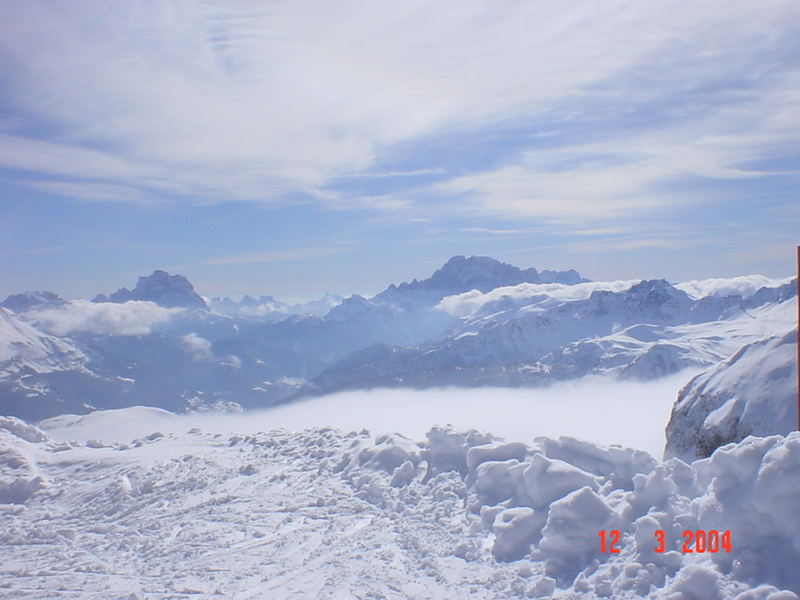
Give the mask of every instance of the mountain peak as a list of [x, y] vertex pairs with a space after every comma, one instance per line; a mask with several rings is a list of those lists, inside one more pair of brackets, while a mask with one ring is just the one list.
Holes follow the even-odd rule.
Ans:
[[394, 303], [404, 306], [410, 302], [433, 305], [446, 296], [463, 293], [476, 289], [482, 292], [487, 292], [495, 288], [516, 285], [523, 283], [553, 283], [576, 284], [587, 280], [581, 278], [577, 271], [545, 271], [539, 272], [534, 268], [522, 269], [487, 256], [471, 256], [457, 255], [452, 257], [428, 278], [420, 281], [415, 279], [409, 283], [403, 283], [398, 286], [392, 285], [372, 299], [376, 301]]
[[486, 256], [473, 256], [467, 257], [460, 255], [451, 258], [426, 281], [433, 287], [468, 291], [475, 288], [484, 293], [502, 285], [512, 285], [528, 282], [536, 282], [538, 274], [536, 270], [532, 268], [524, 270], [514, 266]]
[[[181, 275], [171, 275], [163, 270], [156, 270], [149, 276], [139, 277], [137, 284], [133, 290], [122, 287], [107, 298], [108, 302], [123, 303], [131, 300], [150, 301], [167, 308], [178, 307], [208, 309], [205, 301], [195, 292], [193, 287], [187, 278]], [[103, 301], [105, 297], [100, 295], [94, 301]]]
[[38, 308], [48, 306], [53, 306], [55, 307], [64, 305], [66, 301], [55, 293], [47, 291], [35, 291], [31, 292], [25, 292], [8, 296], [0, 305], [5, 308], [17, 313], [25, 312], [34, 308]]

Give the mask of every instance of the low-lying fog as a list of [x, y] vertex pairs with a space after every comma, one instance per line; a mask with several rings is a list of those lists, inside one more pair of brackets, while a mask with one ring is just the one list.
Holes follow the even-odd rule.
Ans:
[[174, 415], [161, 410], [138, 407], [94, 413], [80, 418], [58, 417], [42, 423], [53, 438], [63, 440], [129, 441], [156, 431], [181, 434], [194, 427], [213, 433], [251, 433], [281, 428], [291, 430], [330, 425], [345, 431], [368, 429], [374, 434], [397, 432], [421, 441], [432, 426], [449, 424], [460, 430], [472, 428], [493, 433], [509, 440], [530, 443], [537, 436], [570, 436], [604, 445], [619, 444], [647, 451], [656, 458], [661, 458], [665, 441], [664, 430], [679, 390], [694, 373], [685, 372], [650, 382], [623, 382], [601, 377], [590, 377], [541, 389], [480, 388], [474, 389], [449, 388], [420, 390], [402, 389], [384, 389], [342, 392], [267, 409], [236, 414], [209, 413]]

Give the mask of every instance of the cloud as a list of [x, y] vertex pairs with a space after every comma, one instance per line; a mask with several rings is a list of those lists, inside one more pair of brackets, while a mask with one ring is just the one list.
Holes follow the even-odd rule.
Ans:
[[[775, 93], [763, 99], [752, 99], [734, 108], [720, 108], [717, 114], [681, 122], [617, 132], [612, 142], [595, 142], [583, 140], [566, 140], [558, 147], [527, 150], [517, 159], [498, 168], [454, 177], [431, 185], [427, 191], [439, 197], [456, 198], [454, 204], [471, 213], [544, 218], [556, 222], [575, 224], [615, 221], [664, 209], [720, 198], [701, 186], [687, 186], [688, 182], [731, 181], [773, 177], [781, 173], [747, 167], [743, 165], [779, 156], [794, 144], [783, 127], [800, 127], [800, 115], [789, 116], [790, 105], [796, 100]], [[770, 123], [764, 114], [784, 114]]]
[[212, 359], [213, 357], [211, 350], [212, 345], [210, 341], [193, 332], [180, 337], [188, 351], [193, 355], [194, 359], [199, 361]]
[[446, 297], [439, 302], [437, 308], [457, 317], [465, 317], [472, 316], [489, 303], [501, 301], [510, 301], [517, 305], [529, 304], [550, 305], [557, 303], [587, 299], [594, 291], [605, 290], [615, 292], [625, 291], [641, 280], [630, 281], [598, 282], [591, 282], [569, 285], [553, 283], [549, 284], [539, 284], [525, 283], [514, 286], [500, 287], [485, 293], [475, 290], [460, 294]]
[[284, 263], [297, 262], [316, 259], [352, 251], [354, 248], [338, 247], [311, 247], [303, 248], [246, 253], [233, 256], [210, 259], [203, 261], [207, 264], [231, 264], [254, 263]]
[[686, 230], [679, 234], [665, 233], [639, 233], [593, 240], [567, 243], [562, 245], [564, 251], [570, 254], [580, 254], [596, 252], [626, 252], [632, 250], [649, 248], [666, 249], [678, 249], [701, 244], [708, 241], [702, 235]]
[[[554, 164], [553, 147], [539, 150], [543, 138], [531, 135], [522, 156], [509, 156], [497, 169], [479, 165], [428, 191], [462, 198], [456, 209], [571, 220], [671, 205], [681, 197], [657, 188], [687, 174], [724, 179], [761, 176], [740, 166], [743, 161], [768, 158], [796, 147], [798, 70], [793, 64], [797, 4], [789, 0], [630, 3], [622, 0], [572, 2], [568, 11], [544, 1], [509, 3], [469, 0], [452, 7], [414, 0], [390, 6], [346, 0], [333, 4], [319, 0], [225, 3], [163, 2], [147, 4], [92, 1], [57, 4], [33, 1], [0, 6], [4, 88], [2, 100], [13, 116], [0, 122], [0, 166], [57, 179], [37, 186], [52, 192], [90, 200], [217, 202], [235, 200], [288, 204], [298, 191], [335, 205], [344, 201], [323, 192], [338, 177], [439, 173], [439, 165], [383, 169], [382, 159], [415, 150], [414, 144], [462, 131], [513, 123], [540, 132], [551, 131], [561, 164]], [[346, 207], [420, 208], [417, 204], [373, 193], [342, 204]]]
[[497, 229], [482, 227], [469, 227], [467, 228], [462, 228], [460, 231], [467, 233], [484, 233], [492, 235], [498, 235], [502, 236], [509, 235], [523, 235], [533, 233], [537, 230], [525, 229]]
[[139, 301], [132, 301], [120, 304], [112, 303], [94, 303], [84, 300], [74, 300], [58, 308], [50, 308], [28, 312], [26, 317], [32, 319], [37, 326], [49, 333], [61, 336], [82, 332], [116, 335], [148, 335], [154, 326], [164, 323], [173, 316], [182, 312], [180, 308], [164, 308], [151, 302]]
[[727, 279], [717, 278], [689, 281], [676, 284], [675, 287], [682, 290], [694, 298], [697, 299], [709, 296], [717, 296], [740, 295], [748, 297], [754, 294], [763, 287], [778, 287], [789, 282], [793, 278], [778, 279], [770, 278], [760, 275], [747, 275]]
[[558, 437], [564, 435], [605, 445], [618, 444], [644, 450], [660, 459], [665, 444], [664, 429], [678, 392], [694, 373], [684, 372], [651, 382], [619, 382], [610, 378], [594, 377], [537, 389], [516, 389], [502, 388], [409, 390], [403, 389], [344, 392], [243, 414], [207, 414], [176, 416], [158, 409], [136, 407], [114, 411], [100, 411], [79, 418], [58, 417], [52, 420], [55, 430], [48, 426], [48, 434], [57, 439], [127, 441], [156, 431], [182, 433], [195, 426], [208, 433], [251, 433], [282, 428], [297, 431], [313, 427], [331, 426], [346, 431], [368, 429], [374, 434], [398, 432], [421, 441], [432, 426], [450, 424], [461, 430], [472, 428], [502, 436], [509, 440], [531, 443], [538, 436]]

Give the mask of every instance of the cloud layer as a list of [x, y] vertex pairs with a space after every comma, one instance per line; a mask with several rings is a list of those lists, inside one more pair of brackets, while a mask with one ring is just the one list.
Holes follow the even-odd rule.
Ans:
[[631, 280], [629, 281], [597, 282], [590, 282], [573, 285], [569, 285], [553, 283], [549, 284], [539, 284], [525, 283], [514, 286], [500, 287], [484, 293], [476, 290], [445, 297], [436, 307], [458, 317], [467, 317], [473, 315], [486, 305], [497, 301], [510, 302], [517, 304], [536, 304], [542, 306], [551, 306], [558, 303], [586, 299], [590, 297], [593, 292], [601, 290], [616, 292], [624, 291], [636, 284], [641, 280]]
[[58, 439], [95, 439], [128, 441], [156, 431], [182, 433], [195, 426], [206, 432], [247, 433], [281, 428], [296, 431], [312, 427], [332, 426], [345, 431], [368, 429], [374, 434], [398, 432], [420, 441], [432, 426], [450, 424], [461, 431], [472, 428], [502, 436], [509, 440], [529, 443], [537, 436], [557, 437], [565, 435], [606, 445], [617, 444], [645, 450], [660, 459], [665, 444], [664, 429], [678, 391], [694, 373], [685, 372], [652, 382], [619, 382], [606, 378], [594, 377], [541, 389], [481, 388], [477, 389], [383, 390], [344, 392], [245, 414], [201, 414], [177, 416], [159, 409], [136, 407], [114, 411], [99, 411], [83, 417], [59, 417], [51, 420], [48, 433]]
[[[148, 335], [154, 326], [164, 323], [174, 315], [181, 313], [182, 309], [161, 307], [151, 302], [139, 301], [131, 301], [120, 304], [112, 303], [95, 303], [85, 300], [74, 300], [58, 308], [50, 308], [29, 312], [26, 317], [31, 318], [38, 327], [52, 334], [60, 336], [81, 332], [117, 335]], [[197, 342], [192, 346], [197, 348]], [[199, 338], [193, 342], [203, 339]]]

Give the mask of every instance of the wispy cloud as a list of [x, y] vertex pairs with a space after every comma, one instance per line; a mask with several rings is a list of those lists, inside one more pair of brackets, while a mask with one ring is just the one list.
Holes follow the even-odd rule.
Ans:
[[283, 263], [298, 262], [323, 258], [342, 253], [353, 251], [352, 247], [311, 247], [304, 248], [247, 253], [232, 256], [209, 259], [204, 261], [207, 264], [215, 264], [219, 265], [230, 264], [257, 263]]
[[[53, 178], [33, 185], [48, 192], [89, 200], [216, 202], [239, 200], [277, 204], [293, 202], [298, 191], [334, 207], [424, 211], [429, 203], [386, 192], [347, 198], [320, 191], [342, 176], [394, 180], [441, 173], [439, 165], [423, 164], [411, 169], [384, 167], [388, 156], [416, 152], [415, 143], [458, 131], [511, 122], [536, 125], [537, 132], [500, 166], [475, 165], [423, 190], [427, 198], [458, 198], [446, 210], [494, 213], [565, 221], [649, 210], [683, 201], [664, 187], [687, 176], [728, 179], [768, 176], [769, 172], [741, 165], [796, 151], [798, 69], [792, 58], [797, 46], [797, 4], [788, 0], [630, 3], [622, 0], [572, 2], [568, 11], [549, 2], [499, 3], [481, 0], [437, 7], [417, 0], [390, 6], [347, 0], [333, 4], [315, 0], [287, 2], [109, 4], [100, 0], [55, 4], [35, 1], [2, 4], [3, 102], [14, 114], [0, 123], [0, 167]], [[581, 140], [567, 139], [582, 122], [588, 128]]]
[[686, 234], [670, 236], [658, 233], [618, 236], [582, 242], [574, 242], [566, 243], [563, 247], [564, 251], [570, 254], [581, 254], [591, 252], [624, 252], [649, 248], [662, 249], [681, 249], [701, 244], [706, 241], [703, 236], [687, 232]]
[[503, 236], [510, 235], [521, 235], [530, 233], [536, 230], [526, 229], [503, 229], [480, 227], [467, 227], [460, 230], [466, 233], [484, 233], [486, 234]]
[[[542, 217], [557, 222], [582, 223], [600, 218], [619, 221], [634, 214], [643, 214], [665, 207], [672, 207], [720, 198], [703, 186], [687, 191], [685, 183], [689, 181], [731, 181], [773, 177], [775, 173], [742, 166], [771, 155], [778, 156], [793, 144], [787, 131], [800, 127], [800, 115], [793, 110], [794, 99], [777, 95], [761, 99], [755, 99], [702, 120], [618, 133], [612, 142], [577, 142], [556, 148], [528, 150], [516, 162], [492, 170], [464, 175], [434, 184], [430, 191], [441, 196], [454, 197], [463, 210], [512, 216]], [[781, 117], [772, 120], [764, 115], [770, 115]]]

